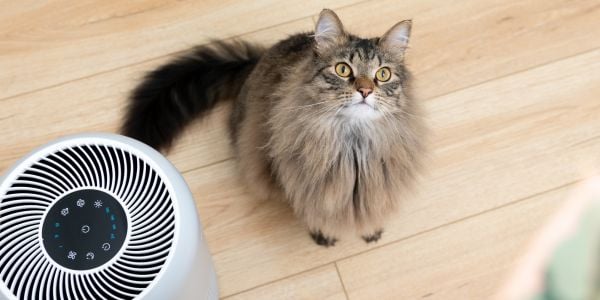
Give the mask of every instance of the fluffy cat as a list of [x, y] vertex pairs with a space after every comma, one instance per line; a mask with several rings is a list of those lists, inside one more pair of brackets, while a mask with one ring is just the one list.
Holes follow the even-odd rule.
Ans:
[[381, 236], [386, 218], [397, 208], [399, 201], [413, 183], [423, 158], [425, 129], [419, 103], [410, 97], [410, 74], [403, 63], [411, 28], [411, 21], [398, 22], [380, 38], [364, 39], [346, 32], [336, 14], [330, 10], [322, 10], [313, 33], [300, 33], [281, 41], [268, 49], [244, 42], [217, 42], [209, 46], [202, 46], [150, 73], [133, 92], [122, 129], [123, 133], [159, 149], [165, 149], [191, 120], [207, 112], [221, 99], [235, 99], [230, 120], [230, 135], [240, 169], [249, 188], [257, 197], [284, 199], [291, 205], [296, 216], [306, 224], [314, 241], [322, 246], [333, 246], [341, 233], [349, 229], [358, 233], [367, 242], [377, 241]]

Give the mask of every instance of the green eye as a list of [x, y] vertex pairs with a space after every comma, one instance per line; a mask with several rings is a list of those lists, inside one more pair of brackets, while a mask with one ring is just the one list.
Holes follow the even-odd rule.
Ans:
[[376, 79], [381, 82], [385, 82], [391, 79], [391, 72], [389, 68], [385, 67], [382, 68], [380, 68], [376, 73]]
[[352, 71], [349, 65], [345, 63], [337, 63], [335, 67], [335, 71], [338, 76], [346, 78], [350, 76], [352, 73]]

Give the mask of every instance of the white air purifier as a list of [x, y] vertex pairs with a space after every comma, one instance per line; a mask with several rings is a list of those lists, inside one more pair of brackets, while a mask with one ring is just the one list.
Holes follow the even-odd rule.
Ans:
[[157, 151], [133, 139], [111, 134], [88, 134], [64, 138], [36, 150], [16, 164], [0, 182], [0, 299], [218, 299], [216, 277], [192, 196], [182, 177], [172, 165]]

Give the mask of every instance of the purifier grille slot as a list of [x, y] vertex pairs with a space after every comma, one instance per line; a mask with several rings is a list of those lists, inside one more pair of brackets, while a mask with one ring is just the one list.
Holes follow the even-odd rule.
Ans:
[[[141, 293], [157, 276], [163, 267], [171, 250], [175, 231], [175, 213], [170, 191], [162, 177], [143, 159], [120, 147], [102, 144], [79, 144], [65, 147], [39, 158], [19, 174], [4, 194], [0, 194], [0, 278], [18, 299], [132, 299]], [[128, 239], [119, 254], [106, 264], [90, 270], [73, 270], [57, 265], [45, 251], [43, 242], [40, 238], [44, 216], [53, 204], [66, 194], [83, 189], [96, 189], [108, 193], [118, 199], [128, 213]]]

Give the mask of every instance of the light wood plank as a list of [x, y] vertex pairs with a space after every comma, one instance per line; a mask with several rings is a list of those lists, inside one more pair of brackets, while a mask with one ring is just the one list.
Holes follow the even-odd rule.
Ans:
[[[158, 0], [148, 1], [72, 1], [26, 3], [19, 1], [6, 1], [0, 4], [0, 38], [0, 99], [76, 79], [172, 53], [209, 40], [231, 37], [317, 14], [324, 5], [323, 1], [278, 1], [272, 0], [250, 1], [214, 0], [192, 1]], [[335, 8], [355, 3], [361, 0], [336, 0], [326, 2], [330, 7]]]
[[311, 300], [315, 299], [332, 300], [341, 300], [346, 299], [344, 291], [337, 273], [336, 267], [332, 264], [288, 278], [230, 297], [224, 298], [227, 300], [249, 300], [253, 299], [260, 300], [266, 300], [270, 299], [277, 300], [281, 299], [292, 300]]
[[549, 215], [565, 200], [570, 187], [556, 190], [489, 212], [422, 234], [386, 246], [366, 253], [337, 262], [342, 278], [350, 299], [488, 299], [496, 293], [513, 267], [516, 260], [528, 246], [532, 237], [547, 220]]
[[[600, 103], [593, 99], [600, 93], [600, 50], [589, 53], [428, 101], [431, 123], [436, 127], [430, 173], [423, 179], [418, 197], [407, 197], [402, 210], [387, 227], [380, 245], [413, 235], [583, 178], [589, 171], [600, 167], [600, 141], [597, 130], [600, 126]], [[193, 183], [192, 188], [201, 215], [207, 223], [205, 228], [208, 241], [216, 263], [222, 291], [225, 295], [351, 255], [371, 249], [358, 238], [344, 239], [332, 250], [314, 246], [305, 231], [284, 204], [253, 199], [245, 193], [243, 186], [237, 179], [234, 161], [226, 161], [219, 164], [185, 173], [186, 180]], [[528, 88], [515, 90], [519, 85]]]

